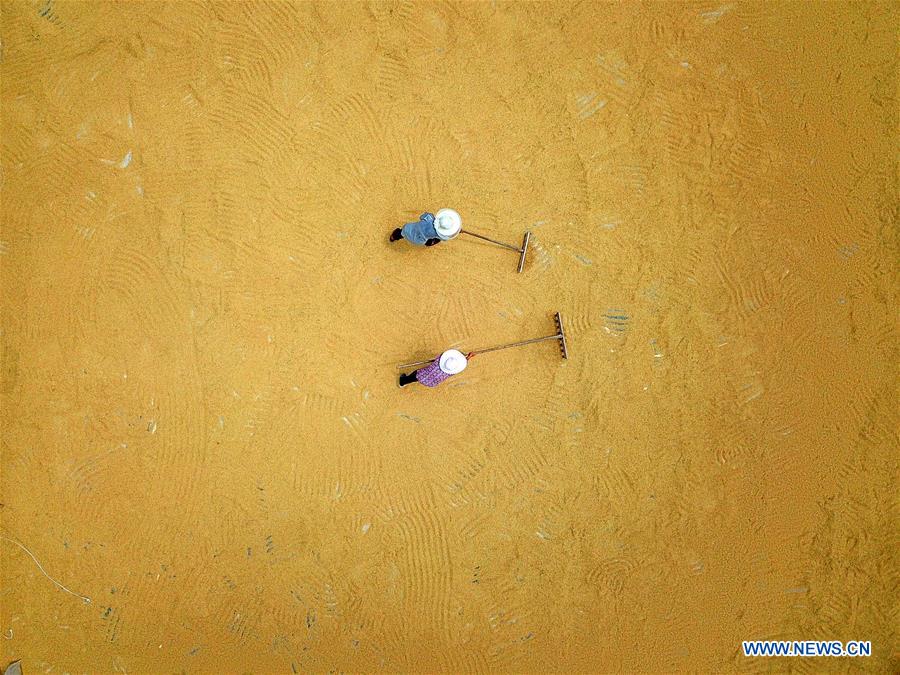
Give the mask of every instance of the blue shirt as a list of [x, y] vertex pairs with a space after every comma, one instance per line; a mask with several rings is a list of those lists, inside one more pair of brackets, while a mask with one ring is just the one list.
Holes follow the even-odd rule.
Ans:
[[434, 225], [435, 216], [431, 213], [425, 212], [420, 217], [419, 221], [405, 224], [401, 230], [403, 238], [416, 245], [423, 246], [427, 240], [439, 238]]

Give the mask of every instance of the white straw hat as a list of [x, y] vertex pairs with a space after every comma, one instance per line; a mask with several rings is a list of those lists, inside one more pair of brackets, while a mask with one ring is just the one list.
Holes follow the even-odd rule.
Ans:
[[459, 350], [451, 349], [442, 353], [439, 362], [439, 366], [442, 371], [450, 375], [454, 375], [463, 371], [467, 365], [467, 359]]
[[462, 223], [460, 214], [453, 209], [443, 208], [438, 211], [435, 218], [434, 226], [439, 238], [443, 240], [447, 240], [455, 238], [460, 232]]

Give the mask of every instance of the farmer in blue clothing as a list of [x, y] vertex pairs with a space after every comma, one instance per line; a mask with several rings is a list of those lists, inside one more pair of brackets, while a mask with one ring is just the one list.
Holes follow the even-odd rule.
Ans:
[[405, 239], [414, 245], [423, 246], [432, 246], [440, 242], [455, 238], [461, 230], [461, 216], [454, 210], [445, 208], [438, 211], [436, 216], [428, 212], [423, 213], [417, 222], [407, 223], [401, 228], [397, 228], [390, 234], [390, 241], [395, 242], [401, 239]]

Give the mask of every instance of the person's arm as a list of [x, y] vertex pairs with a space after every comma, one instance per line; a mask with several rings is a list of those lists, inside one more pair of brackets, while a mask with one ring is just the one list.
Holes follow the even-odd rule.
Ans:
[[476, 355], [476, 353], [474, 352], [469, 352], [466, 356], [467, 361], [471, 361]]
[[435, 219], [434, 215], [429, 212], [424, 212], [420, 217], [420, 221], [423, 221], [430, 225], [434, 223], [434, 219]]

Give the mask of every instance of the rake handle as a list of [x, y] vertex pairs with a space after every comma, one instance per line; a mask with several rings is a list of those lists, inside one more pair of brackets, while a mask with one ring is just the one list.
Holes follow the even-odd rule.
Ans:
[[421, 361], [398, 365], [396, 369], [404, 369], [416, 366], [424, 365], [432, 363], [434, 361], [434, 357], [432, 359]]
[[480, 354], [505, 349], [553, 339], [560, 339], [561, 333], [556, 335], [546, 336], [502, 345], [479, 350], [475, 350], [470, 353], [474, 354]]
[[469, 231], [465, 230], [461, 230], [459, 233], [464, 234], [484, 240], [488, 241], [492, 243], [511, 250], [521, 253], [522, 249], [506, 243], [498, 241], [482, 235]]

